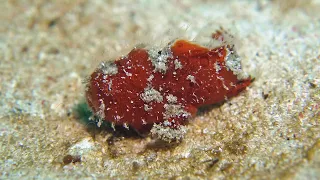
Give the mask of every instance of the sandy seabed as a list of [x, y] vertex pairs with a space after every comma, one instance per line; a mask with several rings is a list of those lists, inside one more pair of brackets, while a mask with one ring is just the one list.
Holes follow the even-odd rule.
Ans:
[[[65, 0], [49, 1], [8, 0], [0, 2], [0, 139], [0, 179], [143, 179], [320, 179], [320, 54], [320, 2], [315, 0], [301, 1], [296, 0], [222, 1], [217, 0], [153, 1], [142, 0], [118, 1], [69, 1]], [[84, 88], [83, 79], [90, 74], [101, 61], [110, 60], [127, 53], [138, 44], [162, 45], [177, 37], [183, 37], [193, 40], [200, 40], [221, 27], [234, 35], [234, 42], [241, 57], [244, 70], [256, 79], [245, 92], [221, 105], [205, 111], [194, 118], [188, 126], [188, 132], [182, 143], [166, 145], [157, 143], [150, 137], [139, 137], [114, 133], [103, 129], [95, 128], [79, 119], [74, 110], [84, 99]]]

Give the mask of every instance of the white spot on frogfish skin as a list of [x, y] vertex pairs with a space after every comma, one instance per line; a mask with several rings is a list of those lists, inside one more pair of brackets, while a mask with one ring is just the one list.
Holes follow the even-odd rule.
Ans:
[[148, 51], [149, 56], [153, 66], [155, 67], [154, 71], [157, 72], [165, 73], [168, 67], [167, 66], [167, 62], [168, 58], [172, 58], [171, 46], [169, 44], [168, 46], [159, 51], [160, 50], [154, 49], [152, 49]]
[[151, 87], [146, 87], [144, 90], [144, 92], [140, 94], [140, 98], [145, 102], [148, 103], [152, 101], [155, 101], [159, 103], [163, 101], [163, 98], [160, 92]]
[[192, 83], [197, 84], [198, 84], [195, 79], [195, 77], [191, 75], [188, 75], [186, 79], [191, 81]]
[[145, 125], [148, 123], [144, 120], [146, 119], [142, 119], [142, 124]]
[[108, 90], [111, 91], [112, 89], [112, 79], [107, 83], [108, 85]]
[[165, 104], [164, 106], [165, 110], [164, 114], [163, 112], [164, 119], [168, 119], [172, 117], [178, 117], [180, 116], [186, 118], [190, 117], [191, 114], [189, 112], [185, 111], [183, 106], [179, 104]]
[[174, 60], [175, 70], [180, 69], [182, 69], [182, 65], [180, 61], [177, 59]]
[[126, 76], [130, 76], [128, 77], [132, 76], [132, 73], [127, 72], [124, 68], [123, 71], [125, 72]]
[[145, 111], [149, 111], [153, 109], [153, 108], [146, 104], [144, 104], [144, 109]]
[[171, 94], [170, 94], [166, 96], [166, 98], [169, 104], [170, 103], [177, 103], [177, 97]]
[[118, 69], [116, 64], [114, 62], [104, 61], [106, 62], [101, 62], [99, 68], [105, 76], [106, 75], [114, 75], [118, 73]]
[[147, 81], [151, 82], [154, 77], [154, 75], [152, 74], [148, 77]]
[[216, 73], [220, 73], [218, 72], [222, 69], [219, 63], [220, 62], [215, 62], [214, 65], [214, 67], [216, 71]]
[[224, 78], [220, 76], [217, 76], [217, 80], [218, 78], [222, 83], [224, 89], [229, 90], [229, 89], [225, 84]]
[[167, 120], [166, 119], [163, 123], [164, 126], [171, 126], [171, 122], [170, 122]]
[[231, 48], [227, 48], [227, 54], [225, 58], [225, 65], [228, 71], [232, 71], [234, 75], [236, 75], [238, 80], [244, 79], [248, 78], [248, 74], [245, 73], [242, 69], [241, 64], [241, 60], [238, 54], [234, 51], [233, 47]]

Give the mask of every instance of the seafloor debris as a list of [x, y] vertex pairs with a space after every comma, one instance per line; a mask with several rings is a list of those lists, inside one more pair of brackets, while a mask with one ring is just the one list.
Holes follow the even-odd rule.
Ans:
[[[180, 140], [187, 130], [184, 126], [189, 118], [196, 114], [198, 107], [221, 102], [228, 98], [236, 95], [246, 88], [251, 82], [251, 78], [242, 71], [239, 57], [231, 44], [224, 44], [218, 47], [212, 49], [184, 40], [179, 39], [169, 43], [166, 47], [159, 49], [153, 49], [135, 48], [127, 55], [113, 62], [102, 62], [100, 66], [95, 70], [88, 80], [86, 91], [86, 97], [89, 105], [96, 116], [103, 120], [109, 121], [114, 125], [122, 125], [127, 128], [131, 127], [141, 133], [149, 132], [151, 129], [152, 134], [166, 141]], [[220, 31], [213, 38], [220, 40], [224, 40]]]
[[81, 156], [77, 156], [67, 155], [63, 157], [63, 163], [66, 165], [72, 163], [81, 162]]

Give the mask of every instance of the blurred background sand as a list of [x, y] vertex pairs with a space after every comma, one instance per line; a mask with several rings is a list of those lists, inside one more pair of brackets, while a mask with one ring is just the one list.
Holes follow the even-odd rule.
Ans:
[[[215, 0], [155, 1], [141, 0], [111, 1], [61, 0], [54, 1], [2, 0], [0, 4], [0, 137], [0, 179], [45, 179], [99, 179], [112, 178], [129, 179], [133, 178], [162, 179], [231, 179], [235, 178], [272, 179], [320, 179], [320, 113], [320, 0], [293, 0], [225, 1]], [[234, 35], [236, 47], [242, 60], [244, 70], [255, 77], [255, 81], [245, 92], [221, 105], [199, 114], [188, 126], [189, 131], [183, 142], [179, 144], [165, 146], [157, 143], [149, 137], [144, 138], [114, 133], [93, 127], [80, 121], [73, 108], [84, 100], [84, 90], [83, 79], [92, 72], [100, 61], [113, 59], [127, 53], [136, 45], [142, 43], [160, 46], [177, 37], [184, 37], [193, 40], [200, 40], [221, 27]]]

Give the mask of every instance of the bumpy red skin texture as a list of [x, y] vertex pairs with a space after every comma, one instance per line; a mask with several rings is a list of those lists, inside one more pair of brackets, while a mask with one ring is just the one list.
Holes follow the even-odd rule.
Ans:
[[[228, 49], [226, 45], [213, 49], [209, 49], [189, 42], [184, 40], [177, 40], [171, 47], [172, 57], [168, 59], [166, 72], [156, 72], [149, 58], [147, 50], [143, 49], [133, 49], [127, 56], [115, 61], [119, 73], [112, 75], [108, 75], [106, 79], [102, 79], [104, 75], [101, 70], [97, 69], [91, 76], [86, 94], [87, 100], [94, 113], [98, 113], [101, 108], [101, 104], [104, 103], [104, 119], [118, 125], [126, 124], [134, 128], [139, 132], [143, 133], [149, 131], [153, 124], [165, 121], [164, 116], [165, 109], [164, 105], [168, 103], [165, 97], [170, 94], [177, 96], [177, 104], [181, 104], [185, 111], [190, 113], [192, 117], [197, 112], [197, 108], [201, 106], [218, 103], [238, 94], [248, 86], [251, 82], [251, 78], [239, 80], [235, 74], [225, 66], [225, 60]], [[159, 102], [153, 101], [146, 104], [153, 109], [147, 111], [143, 108], [145, 103], [140, 96], [149, 85], [160, 92], [163, 97], [163, 101]], [[190, 116], [176, 116], [166, 120], [173, 123], [172, 128], [185, 124]], [[174, 60], [177, 59], [182, 65], [181, 69], [175, 68]], [[216, 69], [215, 63], [219, 64], [220, 70]], [[151, 75], [155, 76], [152, 81], [148, 80]], [[195, 81], [190, 81], [190, 75], [193, 76]], [[108, 84], [112, 80], [112, 87]]]

